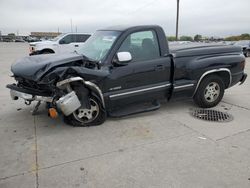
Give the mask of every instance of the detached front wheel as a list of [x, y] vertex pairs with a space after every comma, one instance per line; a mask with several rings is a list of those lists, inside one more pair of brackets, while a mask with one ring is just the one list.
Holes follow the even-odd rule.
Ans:
[[89, 101], [90, 106], [89, 108], [83, 107], [81, 107], [71, 114], [72, 115], [66, 116], [64, 117], [64, 121], [68, 124], [75, 126], [79, 126], [83, 127], [88, 126], [94, 126], [102, 124], [105, 120], [106, 118], [106, 114], [104, 108], [103, 108], [101, 103], [96, 97], [92, 96], [90, 96]]
[[200, 84], [194, 96], [194, 100], [196, 104], [200, 107], [205, 108], [210, 108], [215, 106], [220, 102], [224, 95], [225, 85], [223, 81], [219, 76], [215, 75], [212, 75], [205, 77]]

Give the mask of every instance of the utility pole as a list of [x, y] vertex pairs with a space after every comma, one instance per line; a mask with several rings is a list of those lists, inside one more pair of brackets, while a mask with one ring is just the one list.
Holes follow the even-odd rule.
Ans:
[[176, 42], [178, 40], [178, 36], [179, 22], [179, 1], [181, 0], [177, 0], [177, 10], [176, 23]]
[[73, 31], [72, 22], [72, 18], [70, 19], [71, 29], [71, 34]]

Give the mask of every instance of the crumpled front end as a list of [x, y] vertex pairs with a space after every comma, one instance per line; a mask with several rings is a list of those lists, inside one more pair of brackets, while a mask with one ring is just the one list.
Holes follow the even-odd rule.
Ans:
[[[58, 110], [66, 116], [70, 115], [83, 105], [88, 105], [88, 99], [89, 91], [91, 91], [99, 97], [101, 102], [103, 106], [105, 106], [103, 96], [101, 91], [98, 86], [93, 83], [89, 81], [85, 81], [82, 77], [73, 77], [65, 79], [51, 85], [42, 85], [38, 83], [25, 81], [25, 79], [18, 79], [18, 84], [10, 84], [6, 86], [9, 88], [11, 97], [14, 100], [18, 100], [19, 98], [24, 99], [26, 105], [30, 105], [34, 101], [38, 102], [33, 112], [33, 115], [37, 111], [39, 106], [41, 102], [46, 102], [48, 107], [50, 117], [50, 112], [54, 112]], [[77, 94], [72, 88], [76, 83], [82, 85], [81, 90], [81, 96], [79, 99], [79, 94]]]
[[[65, 84], [57, 84], [58, 87], [54, 88], [54, 92], [53, 90], [48, 90], [40, 88], [39, 89], [39, 85], [36, 85], [36, 88], [32, 87], [26, 83], [25, 87], [23, 84], [24, 83], [19, 81], [18, 84], [10, 84], [6, 87], [10, 89], [10, 95], [13, 100], [23, 99], [24, 100], [26, 105], [30, 105], [32, 102], [37, 101], [39, 105], [37, 106], [39, 106], [41, 102], [46, 102], [48, 105], [49, 111], [49, 113], [51, 108], [61, 111], [63, 114], [67, 116], [71, 114], [81, 106], [81, 103], [77, 96], [75, 92], [71, 90], [70, 84], [66, 81]], [[80, 77], [79, 80], [83, 80]], [[37, 107], [36, 111], [39, 108]]]
[[10, 90], [10, 95], [13, 100], [24, 99], [26, 105], [28, 105], [37, 100], [37, 104], [32, 114], [36, 112], [41, 102], [46, 102], [50, 116], [56, 117], [57, 111], [61, 112], [66, 116], [72, 115], [78, 108], [89, 109], [89, 95], [90, 93], [98, 98], [104, 107], [104, 102], [101, 90], [99, 88], [95, 83], [100, 83], [100, 81], [110, 73], [107, 69], [101, 70], [93, 65], [96, 65], [92, 63], [86, 63], [87, 59], [85, 57], [78, 54], [66, 54], [61, 56], [55, 55], [43, 55], [31, 57], [26, 57], [13, 64], [11, 70], [16, 81], [16, 83], [7, 85]]

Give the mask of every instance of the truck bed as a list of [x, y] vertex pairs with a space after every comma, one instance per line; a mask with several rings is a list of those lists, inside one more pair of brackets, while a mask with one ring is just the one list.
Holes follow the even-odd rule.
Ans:
[[171, 44], [169, 45], [170, 53], [174, 54], [176, 58], [181, 57], [195, 56], [208, 55], [226, 53], [238, 53], [242, 51], [241, 47], [228, 45], [214, 44], [209, 44], [193, 43], [189, 43], [187, 44]]

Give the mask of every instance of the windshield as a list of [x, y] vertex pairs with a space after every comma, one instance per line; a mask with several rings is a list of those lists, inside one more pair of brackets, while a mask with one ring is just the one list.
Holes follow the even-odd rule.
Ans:
[[83, 46], [78, 52], [86, 56], [87, 57], [96, 61], [101, 61], [109, 51], [111, 47], [119, 35], [121, 33], [118, 31], [97, 31], [87, 40]]

